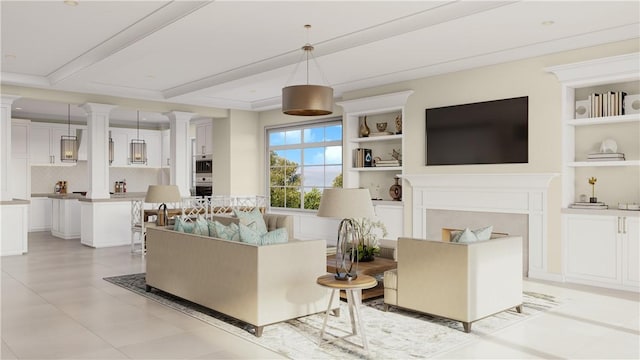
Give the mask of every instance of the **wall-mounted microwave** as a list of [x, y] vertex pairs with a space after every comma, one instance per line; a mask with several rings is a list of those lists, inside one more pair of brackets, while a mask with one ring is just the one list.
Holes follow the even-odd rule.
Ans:
[[213, 164], [212, 155], [196, 155], [195, 158], [195, 173], [198, 174], [212, 174], [213, 170]]

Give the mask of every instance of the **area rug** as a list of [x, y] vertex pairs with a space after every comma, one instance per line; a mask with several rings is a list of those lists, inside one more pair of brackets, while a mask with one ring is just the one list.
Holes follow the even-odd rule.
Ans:
[[505, 311], [473, 323], [471, 334], [463, 332], [461, 323], [449, 320], [395, 308], [387, 312], [383, 312], [383, 299], [379, 298], [364, 302], [361, 312], [365, 325], [365, 331], [369, 344], [369, 352], [364, 350], [359, 336], [337, 339], [350, 333], [351, 327], [346, 303], [341, 302], [341, 317], [330, 316], [324, 341], [319, 342], [319, 335], [325, 314], [316, 314], [264, 327], [263, 336], [258, 338], [253, 335], [253, 327], [238, 320], [159, 290], [145, 291], [145, 273], [105, 278], [105, 280], [165, 305], [292, 359], [331, 359], [335, 358], [348, 359], [387, 359], [428, 358], [453, 349], [553, 308], [560, 304], [553, 296], [529, 292], [523, 293], [524, 304], [522, 313], [518, 313], [514, 310]]

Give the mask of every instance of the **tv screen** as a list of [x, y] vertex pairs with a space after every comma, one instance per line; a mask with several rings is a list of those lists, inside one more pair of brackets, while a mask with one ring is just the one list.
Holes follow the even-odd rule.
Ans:
[[528, 163], [528, 96], [506, 99], [450, 106], [426, 109], [426, 165], [500, 164], [509, 163]]

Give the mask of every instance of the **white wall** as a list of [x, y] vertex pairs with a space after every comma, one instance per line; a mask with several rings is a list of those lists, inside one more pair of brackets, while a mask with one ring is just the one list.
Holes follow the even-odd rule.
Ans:
[[234, 195], [264, 195], [264, 188], [260, 187], [258, 179], [264, 178], [262, 169], [259, 165], [258, 160], [260, 154], [260, 150], [256, 139], [264, 136], [259, 127], [259, 114], [255, 112], [231, 110], [230, 119], [230, 136], [232, 140], [230, 144], [230, 173], [231, 185], [229, 194]]

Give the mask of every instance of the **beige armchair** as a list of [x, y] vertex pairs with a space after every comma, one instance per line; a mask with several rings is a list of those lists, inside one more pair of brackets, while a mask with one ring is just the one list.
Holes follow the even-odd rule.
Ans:
[[408, 238], [399, 238], [397, 253], [398, 266], [396, 270], [386, 271], [384, 277], [384, 294], [385, 310], [390, 306], [395, 306], [452, 319], [462, 322], [465, 332], [470, 332], [472, 322], [513, 307], [520, 313], [522, 304], [522, 238], [518, 236], [505, 236], [466, 244]]

